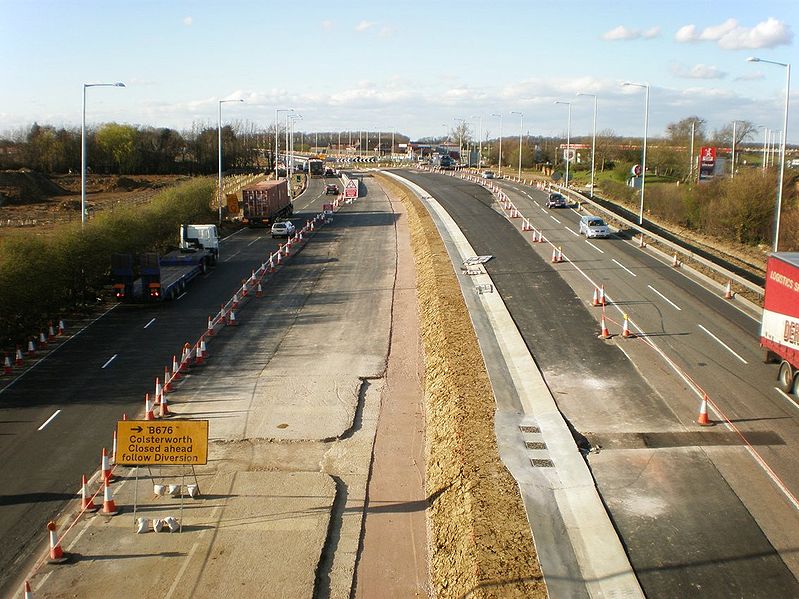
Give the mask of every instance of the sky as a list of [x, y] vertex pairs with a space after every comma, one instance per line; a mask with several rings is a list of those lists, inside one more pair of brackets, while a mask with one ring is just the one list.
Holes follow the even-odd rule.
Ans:
[[[646, 83], [650, 85], [649, 136], [664, 136], [667, 125], [693, 115], [706, 119], [710, 131], [741, 119], [776, 131], [783, 128], [786, 67], [745, 60], [750, 56], [788, 64], [798, 57], [799, 0], [654, 0], [401, 1], [141, 0], [0, 0], [0, 132], [9, 133], [36, 122], [58, 126], [80, 126], [83, 83], [125, 82], [125, 87], [87, 88], [87, 123], [115, 122], [186, 129], [196, 125], [217, 125], [218, 100], [245, 100], [222, 104], [223, 122], [248, 122], [265, 129], [275, 121], [275, 108], [292, 108], [303, 116], [296, 130], [313, 131], [365, 130], [403, 133], [414, 138], [445, 135], [463, 118], [477, 136], [490, 137], [526, 134], [552, 136], [567, 133], [569, 107], [554, 101], [571, 102], [571, 136], [589, 135], [592, 130], [593, 99], [576, 93], [597, 95], [597, 130], [627, 136], [643, 135], [646, 90], [622, 82]], [[788, 142], [799, 143], [799, 83], [791, 91]]]

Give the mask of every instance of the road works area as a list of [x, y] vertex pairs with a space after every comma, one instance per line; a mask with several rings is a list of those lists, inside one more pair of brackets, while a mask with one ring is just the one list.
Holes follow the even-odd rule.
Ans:
[[[498, 458], [493, 424], [494, 400], [475, 337], [448, 255], [424, 207], [395, 184], [365, 175], [361, 198], [347, 205], [264, 286], [263, 297], [250, 299], [237, 314], [238, 325], [225, 328], [210, 340], [205, 364], [193, 367], [168, 396], [173, 417], [209, 420], [208, 465], [195, 467], [115, 468], [112, 488], [119, 515], [86, 512], [62, 539], [68, 562], [56, 566], [39, 562], [30, 579], [35, 597], [218, 597], [228, 593], [257, 597], [546, 597], [527, 518], [515, 483]], [[136, 518], [180, 520], [181, 532], [136, 532]], [[60, 532], [80, 507], [77, 501], [61, 515]], [[198, 497], [185, 497], [190, 483], [199, 485]], [[173, 497], [163, 490], [180, 485]]]

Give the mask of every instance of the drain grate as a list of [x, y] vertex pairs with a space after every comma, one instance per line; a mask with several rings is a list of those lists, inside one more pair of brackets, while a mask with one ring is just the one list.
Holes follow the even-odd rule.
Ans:
[[531, 458], [530, 461], [533, 467], [542, 468], [550, 468], [555, 466], [552, 461], [548, 459], [539, 459]]
[[536, 426], [531, 426], [528, 425], [524, 426], [519, 426], [520, 430], [524, 433], [540, 433], [540, 428]]
[[545, 442], [531, 442], [529, 441], [525, 443], [525, 444], [528, 449], [538, 450], [542, 450], [547, 449], [547, 446]]

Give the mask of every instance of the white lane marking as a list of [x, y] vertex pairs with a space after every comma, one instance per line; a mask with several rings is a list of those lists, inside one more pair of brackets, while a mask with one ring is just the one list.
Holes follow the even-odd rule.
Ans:
[[622, 264], [619, 262], [614, 258], [615, 259], [612, 259], [613, 262], [633, 276], [637, 278], [637, 275]]
[[262, 236], [259, 236], [254, 239], [254, 240], [247, 244], [247, 247], [249, 247], [258, 241], [262, 239]]
[[152, 318], [143, 328], [145, 329], [149, 327], [151, 325], [156, 321], [156, 318]]
[[580, 235], [579, 233], [575, 231], [568, 227], [565, 229], [574, 235], [579, 237]]
[[228, 261], [242, 252], [240, 250], [232, 254], [227, 258], [224, 260], [223, 261], [223, 262], [227, 262]]
[[48, 425], [48, 424], [60, 414], [62, 410], [58, 409], [36, 430], [41, 431]]
[[551, 215], [550, 214], [550, 218], [559, 224], [562, 224], [560, 220], [559, 220], [555, 217]]
[[188, 292], [184, 292], [178, 296], [174, 301], [177, 301], [186, 296]]
[[594, 244], [586, 239], [586, 243], [592, 247], [599, 252], [603, 254], [605, 253], [604, 251]]
[[104, 369], [109, 365], [110, 365], [113, 360], [118, 356], [118, 354], [114, 354], [112, 357], [107, 360], [107, 362], [100, 368]]
[[648, 288], [650, 289], [675, 308], [676, 310], [681, 311], [681, 308], [678, 306], [663, 294], [656, 289], [652, 286], [648, 284]]
[[547, 209], [546, 209], [542, 206], [539, 205], [539, 208], [542, 209], [540, 210], [546, 214], [547, 213], [548, 213]]
[[792, 407], [799, 409], [799, 404], [795, 403], [797, 402], [792, 399], [792, 397], [777, 387], [773, 388], [784, 398], [785, 398]]
[[699, 327], [726, 349], [744, 364], [748, 364], [748, 362], [722, 341], [718, 337], [712, 333], [702, 325], [698, 324]]

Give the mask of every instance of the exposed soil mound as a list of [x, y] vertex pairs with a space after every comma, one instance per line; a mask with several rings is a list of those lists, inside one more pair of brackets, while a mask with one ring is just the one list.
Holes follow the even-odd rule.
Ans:
[[66, 194], [66, 190], [41, 173], [25, 170], [15, 170], [13, 171], [0, 171], [0, 206], [4, 203], [16, 205], [35, 203], [51, 197]]

